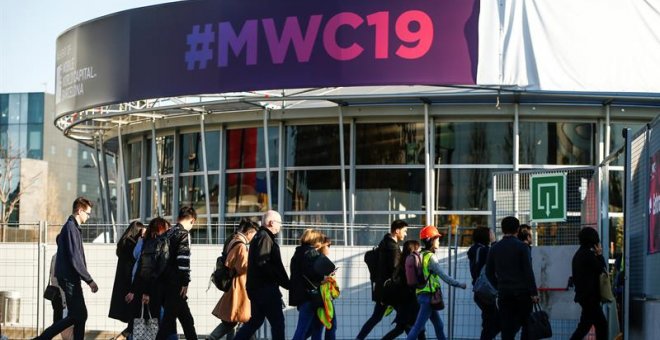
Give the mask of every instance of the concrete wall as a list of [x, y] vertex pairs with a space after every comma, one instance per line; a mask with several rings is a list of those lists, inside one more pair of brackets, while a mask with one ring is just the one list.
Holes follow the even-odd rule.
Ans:
[[[332, 246], [331, 257], [338, 267], [337, 276], [342, 292], [336, 306], [339, 326], [338, 338], [343, 339], [353, 338], [370, 315], [373, 308], [368, 280], [368, 272], [363, 261], [363, 254], [370, 247], [348, 247]], [[45, 246], [40, 250], [36, 245], [24, 244], [3, 244], [0, 250], [0, 291], [15, 290], [21, 292], [21, 324], [27, 326], [37, 325], [37, 305], [41, 300], [41, 288], [37, 288], [37, 273], [48, 268], [38, 268], [39, 257], [49, 265], [50, 258], [57, 249], [52, 245]], [[121, 331], [126, 325], [107, 317], [116, 264], [115, 245], [86, 244], [85, 249], [90, 272], [100, 287], [98, 294], [92, 294], [87, 287], [83, 288], [89, 312], [88, 329]], [[199, 334], [208, 334], [220, 321], [210, 314], [222, 293], [213, 287], [207, 290], [210, 275], [216, 258], [220, 252], [220, 246], [192, 245], [192, 280], [189, 290], [189, 302]], [[472, 294], [468, 283], [468, 290], [455, 290], [456, 294], [452, 298], [455, 303], [454, 335], [458, 338], [478, 338], [481, 323], [480, 314], [472, 299]], [[458, 250], [455, 277], [460, 281], [469, 282], [469, 273], [467, 268], [466, 247]], [[564, 320], [554, 319], [553, 325], [557, 340], [568, 338], [576, 324], [576, 320]], [[297, 310], [287, 306], [285, 310], [287, 338], [292, 336], [297, 322]], [[372, 332], [370, 336], [380, 338], [392, 327], [393, 313], [382, 321]], [[295, 248], [293, 247], [283, 247], [282, 253], [286, 268]], [[52, 318], [52, 309], [46, 303], [46, 327]], [[439, 253], [444, 260], [446, 266], [447, 249], [442, 249]], [[443, 287], [446, 301], [450, 300], [450, 294], [445, 284]], [[441, 313], [444, 323], [448, 324], [447, 309]], [[559, 292], [567, 297], [572, 299], [572, 292]], [[284, 301], [288, 303], [287, 291], [283, 291]], [[557, 295], [548, 295], [546, 299], [556, 299]], [[429, 323], [428, 334], [434, 334]]]

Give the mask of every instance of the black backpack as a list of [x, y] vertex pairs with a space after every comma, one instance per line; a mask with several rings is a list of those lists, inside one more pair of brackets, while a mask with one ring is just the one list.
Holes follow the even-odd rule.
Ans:
[[225, 263], [227, 255], [236, 245], [241, 244], [246, 244], [242, 241], [238, 241], [233, 243], [230, 248], [224, 247], [222, 254], [216, 259], [216, 263], [215, 268], [211, 276], [211, 281], [220, 291], [227, 292], [231, 287], [233, 278], [236, 276], [235, 270], [227, 267]]
[[367, 265], [369, 271], [370, 277], [370, 282], [376, 282], [378, 277], [379, 247], [377, 246], [367, 251], [364, 256], [364, 261]]
[[146, 281], [154, 280], [161, 276], [164, 273], [169, 261], [170, 253], [169, 254], [170, 238], [169, 240], [170, 232], [158, 236], [153, 239], [148, 239], [144, 241], [140, 260], [140, 269], [139, 274], [141, 278]]

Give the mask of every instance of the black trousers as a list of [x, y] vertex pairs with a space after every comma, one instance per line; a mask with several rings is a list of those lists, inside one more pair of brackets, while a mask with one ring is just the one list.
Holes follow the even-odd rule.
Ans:
[[260, 288], [253, 292], [247, 292], [251, 302], [251, 318], [248, 322], [244, 323], [235, 335], [234, 340], [246, 340], [253, 336], [253, 335], [264, 322], [267, 318], [271, 327], [271, 339], [276, 340], [284, 340], [285, 336], [285, 323], [283, 311], [282, 312], [283, 304], [278, 285], [272, 284]]
[[74, 327], [74, 340], [84, 340], [85, 328], [85, 324], [88, 316], [80, 281], [75, 282], [67, 280], [63, 278], [58, 278], [58, 282], [65, 293], [65, 300], [67, 305], [68, 313], [66, 317], [56, 322], [45, 330], [37, 339], [51, 339], [73, 324]]
[[169, 336], [177, 333], [176, 328], [176, 319], [178, 319], [182, 326], [186, 339], [190, 340], [194, 340], [198, 339], [194, 324], [194, 320], [187, 302], [187, 298], [184, 299], [180, 294], [181, 287], [177, 286], [167, 286], [164, 291], [163, 300], [164, 313], [156, 339], [167, 339]]
[[517, 333], [522, 328], [521, 340], [528, 340], [528, 319], [531, 314], [533, 306], [531, 296], [527, 295], [500, 295], [498, 299], [498, 305], [500, 314], [501, 336], [502, 340], [514, 340]]
[[589, 332], [592, 325], [595, 327], [596, 333], [596, 338], [599, 340], [603, 339], [603, 340], [607, 339], [608, 327], [608, 323], [601, 306], [599, 302], [585, 302], [587, 303], [579, 302], [582, 308], [580, 320], [576, 329], [570, 339], [582, 340]]
[[482, 302], [475, 294], [474, 300], [477, 305], [481, 310], [482, 326], [482, 330], [480, 336], [480, 340], [490, 340], [495, 338], [500, 331], [500, 323], [499, 312], [496, 304], [489, 304]]

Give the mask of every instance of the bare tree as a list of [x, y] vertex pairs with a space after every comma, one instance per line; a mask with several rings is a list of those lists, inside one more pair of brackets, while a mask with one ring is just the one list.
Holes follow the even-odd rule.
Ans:
[[20, 200], [23, 193], [37, 180], [41, 173], [27, 179], [22, 179], [25, 181], [21, 186], [20, 179], [20, 165], [22, 154], [18, 148], [14, 148], [11, 142], [4, 148], [0, 148], [0, 225], [2, 229], [1, 241], [5, 239], [5, 228], [9, 220], [12, 213], [16, 208]]

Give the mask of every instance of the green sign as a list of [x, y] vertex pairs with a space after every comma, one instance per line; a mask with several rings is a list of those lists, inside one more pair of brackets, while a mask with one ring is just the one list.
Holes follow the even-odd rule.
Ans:
[[531, 210], [531, 220], [534, 222], [562, 222], [566, 221], [566, 174], [544, 174], [542, 175], [532, 175], [530, 182]]

